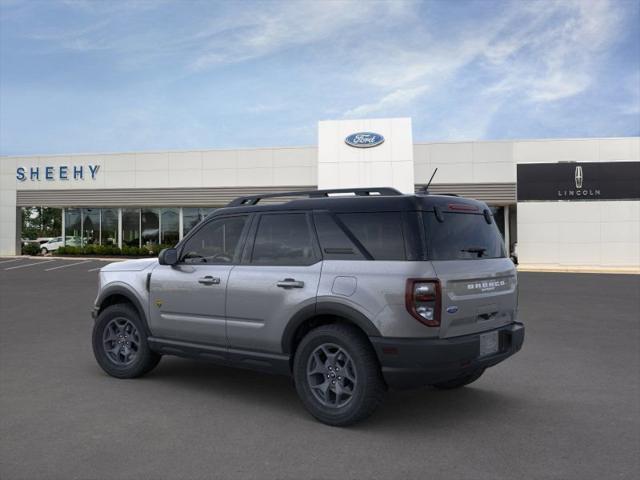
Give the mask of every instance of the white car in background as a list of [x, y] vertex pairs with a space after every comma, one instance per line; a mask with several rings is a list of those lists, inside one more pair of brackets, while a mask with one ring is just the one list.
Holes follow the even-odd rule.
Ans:
[[[65, 246], [65, 243], [63, 237], [54, 237], [41, 245], [41, 250], [42, 256], [57, 250], [61, 247]], [[79, 239], [75, 237], [68, 237], [66, 240], [66, 246], [80, 246], [81, 243]]]

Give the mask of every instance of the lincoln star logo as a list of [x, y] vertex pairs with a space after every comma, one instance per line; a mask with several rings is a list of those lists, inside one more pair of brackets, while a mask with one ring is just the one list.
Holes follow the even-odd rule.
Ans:
[[581, 166], [577, 166], [575, 170], [575, 185], [577, 189], [578, 189], [582, 188], [583, 182], [583, 171]]
[[353, 147], [360, 148], [369, 148], [377, 146], [384, 142], [384, 137], [379, 134], [371, 132], [358, 132], [360, 133], [355, 133], [345, 138], [345, 143]]
[[601, 193], [600, 189], [594, 188], [593, 189], [584, 187], [584, 181], [583, 166], [576, 166], [574, 172], [575, 189], [558, 189], [558, 199], [568, 199], [584, 197], [599, 197]]

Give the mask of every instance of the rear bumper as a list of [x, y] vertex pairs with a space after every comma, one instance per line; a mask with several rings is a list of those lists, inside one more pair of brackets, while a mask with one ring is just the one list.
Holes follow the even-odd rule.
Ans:
[[513, 323], [497, 329], [499, 333], [499, 351], [495, 354], [479, 358], [480, 344], [480, 333], [451, 338], [417, 339], [374, 337], [370, 338], [380, 362], [384, 378], [388, 386], [393, 389], [413, 388], [454, 379], [480, 368], [487, 368], [501, 362], [521, 349], [524, 339], [524, 326], [520, 323]]

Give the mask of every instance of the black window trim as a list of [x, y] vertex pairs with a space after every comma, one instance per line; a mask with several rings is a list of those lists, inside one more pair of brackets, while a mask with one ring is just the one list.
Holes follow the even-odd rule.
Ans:
[[[246, 242], [241, 258], [241, 265], [250, 265], [253, 267], [304, 267], [314, 265], [323, 260], [318, 238], [311, 215], [312, 211], [296, 210], [290, 210], [286, 211], [269, 211], [256, 213], [251, 223], [250, 231], [248, 231]], [[308, 228], [312, 243], [313, 254], [313, 258], [310, 263], [294, 265], [285, 265], [278, 263], [271, 264], [265, 263], [256, 264], [252, 262], [252, 257], [258, 230], [261, 219], [265, 216], [276, 215], [288, 215], [295, 214], [300, 215], [304, 214], [306, 223]]]
[[[227, 215], [207, 216], [204, 220], [190, 230], [183, 238], [176, 247], [178, 251], [178, 261], [177, 265], [202, 266], [236, 265], [240, 264], [250, 225], [255, 214], [239, 212]], [[230, 219], [237, 217], [246, 217], [246, 221], [239, 239], [239, 247], [234, 257], [230, 263], [187, 263], [183, 261], [183, 250], [188, 241], [200, 231], [212, 222], [222, 220]]]

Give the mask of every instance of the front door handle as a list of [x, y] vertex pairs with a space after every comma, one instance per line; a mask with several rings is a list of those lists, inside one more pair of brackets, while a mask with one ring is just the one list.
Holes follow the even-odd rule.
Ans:
[[220, 278], [210, 276], [206, 276], [199, 279], [198, 280], [199, 283], [205, 285], [216, 285], [220, 284]]
[[295, 279], [289, 278], [285, 278], [284, 280], [278, 281], [276, 285], [279, 287], [284, 288], [303, 288], [304, 286], [304, 282], [302, 281], [296, 281]]

